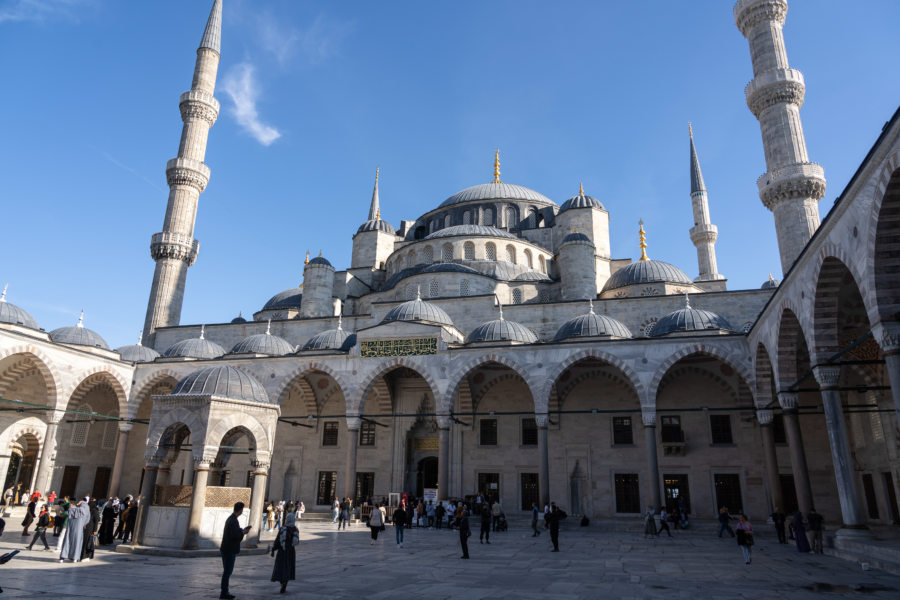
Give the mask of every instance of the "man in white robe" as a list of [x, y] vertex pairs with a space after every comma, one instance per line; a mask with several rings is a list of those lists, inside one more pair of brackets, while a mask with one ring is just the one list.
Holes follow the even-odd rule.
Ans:
[[84, 528], [90, 519], [90, 511], [87, 501], [81, 500], [69, 508], [67, 526], [60, 544], [60, 563], [67, 559], [77, 562], [80, 561], [82, 546], [84, 539]]

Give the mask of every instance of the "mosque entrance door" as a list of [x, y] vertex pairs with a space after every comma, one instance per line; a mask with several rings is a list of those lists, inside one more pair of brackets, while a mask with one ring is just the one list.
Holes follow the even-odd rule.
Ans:
[[431, 456], [422, 459], [418, 462], [416, 494], [420, 499], [424, 494], [424, 489], [437, 487], [438, 479], [438, 457]]

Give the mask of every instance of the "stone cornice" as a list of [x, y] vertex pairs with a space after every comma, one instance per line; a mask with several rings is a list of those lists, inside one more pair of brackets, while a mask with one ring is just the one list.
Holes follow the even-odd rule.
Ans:
[[758, 24], [765, 21], [778, 23], [784, 25], [788, 6], [786, 0], [741, 0], [734, 6], [735, 23], [744, 36], [748, 37], [751, 29]]

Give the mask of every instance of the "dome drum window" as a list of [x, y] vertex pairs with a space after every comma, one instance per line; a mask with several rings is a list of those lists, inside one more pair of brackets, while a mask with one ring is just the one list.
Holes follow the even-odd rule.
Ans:
[[434, 279], [430, 281], [429, 290], [429, 296], [433, 298], [438, 297], [439, 293], [439, 285], [438, 280]]
[[467, 279], [462, 279], [459, 284], [460, 292], [459, 296], [470, 296], [470, 281]]
[[486, 260], [494, 261], [498, 260], [497, 259], [496, 245], [490, 242], [488, 242], [485, 247]]
[[443, 262], [449, 262], [453, 260], [453, 245], [448, 243], [443, 245], [441, 254], [441, 258]]
[[512, 304], [522, 304], [523, 300], [523, 293], [521, 289], [516, 288], [512, 292]]

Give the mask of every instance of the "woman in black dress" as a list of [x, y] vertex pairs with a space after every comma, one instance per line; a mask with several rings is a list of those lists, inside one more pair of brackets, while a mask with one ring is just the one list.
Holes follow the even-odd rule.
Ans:
[[114, 534], [116, 515], [115, 507], [117, 506], [118, 502], [110, 499], [105, 505], [102, 512], [102, 520], [99, 532], [99, 538], [98, 543], [101, 545], [109, 545], [114, 543]]
[[288, 581], [295, 579], [296, 562], [295, 543], [299, 543], [299, 532], [295, 525], [295, 517], [293, 505], [289, 505], [288, 510], [285, 511], [285, 524], [280, 529], [272, 547], [271, 553], [275, 558], [271, 581], [281, 583], [280, 593], [285, 593]]
[[84, 536], [82, 545], [81, 560], [89, 560], [94, 558], [95, 543], [95, 536], [97, 533], [100, 522], [100, 512], [96, 500], [93, 499], [88, 502], [90, 516], [84, 527], [83, 534]]

